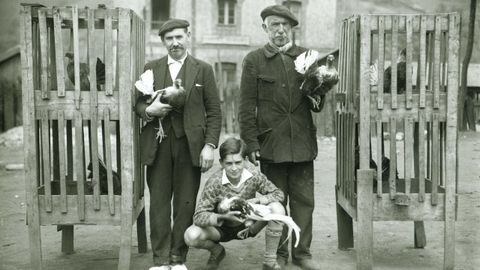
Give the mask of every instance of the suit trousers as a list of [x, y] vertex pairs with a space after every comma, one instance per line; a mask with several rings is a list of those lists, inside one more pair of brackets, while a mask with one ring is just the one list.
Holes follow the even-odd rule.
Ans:
[[[310, 259], [312, 256], [310, 251], [310, 247], [312, 239], [312, 218], [314, 207], [314, 168], [312, 160], [307, 162], [297, 162], [273, 163], [261, 162], [261, 170], [267, 177], [271, 181], [285, 193], [285, 200], [281, 203], [286, 207], [288, 201], [290, 215], [295, 222], [301, 229], [300, 236], [299, 246], [294, 249], [295, 235], [291, 241], [292, 247], [292, 258], [296, 260]], [[280, 245], [277, 251], [277, 256], [281, 256], [288, 259], [289, 255], [288, 244]], [[283, 243], [287, 235], [287, 229], [285, 226], [280, 242]]]
[[156, 157], [153, 165], [147, 167], [147, 182], [150, 193], [150, 234], [153, 256], [154, 265], [180, 264], [185, 262], [188, 250], [188, 246], [184, 243], [184, 231], [192, 224], [196, 201], [196, 198], [199, 187], [201, 175], [200, 168], [193, 166], [186, 136], [176, 138], [172, 127], [169, 131], [167, 137], [162, 140], [157, 150]]

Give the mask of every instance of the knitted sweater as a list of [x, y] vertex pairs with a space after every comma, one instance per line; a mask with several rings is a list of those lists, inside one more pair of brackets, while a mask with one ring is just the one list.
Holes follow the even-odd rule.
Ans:
[[255, 167], [250, 163], [248, 163], [244, 169], [249, 171], [253, 175], [240, 185], [237, 188], [230, 183], [222, 184], [222, 180], [223, 170], [220, 170], [212, 175], [207, 181], [201, 196], [200, 200], [197, 204], [196, 210], [193, 219], [194, 224], [199, 227], [216, 226], [220, 226], [223, 224], [222, 220], [218, 220], [218, 215], [215, 211], [218, 203], [225, 197], [229, 198], [235, 196], [246, 200], [255, 198], [257, 192], [263, 195], [262, 200], [262, 204], [268, 204], [272, 202], [282, 202], [284, 199], [284, 193], [278, 188], [263, 174]]

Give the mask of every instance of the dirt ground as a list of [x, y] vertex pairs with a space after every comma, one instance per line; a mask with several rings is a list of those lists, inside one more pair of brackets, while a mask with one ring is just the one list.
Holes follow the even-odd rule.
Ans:
[[[458, 220], [456, 224], [456, 269], [472, 270], [480, 268], [480, 171], [480, 133], [461, 133], [459, 137], [459, 190]], [[23, 163], [23, 150], [20, 146], [10, 147], [0, 146], [0, 270], [30, 269], [27, 227], [25, 223], [25, 200], [23, 171], [8, 171], [3, 167], [8, 163]], [[315, 162], [315, 181], [316, 209], [314, 213], [314, 237], [312, 245], [312, 253], [319, 262], [323, 269], [333, 270], [338, 269], [356, 269], [356, 250], [341, 251], [337, 249], [336, 217], [334, 192], [335, 178], [335, 141], [329, 138], [319, 138], [319, 154]], [[427, 245], [424, 249], [413, 249], [413, 222], [375, 222], [374, 227], [374, 269], [442, 269], [443, 261], [443, 231], [444, 227], [442, 222], [425, 222]], [[65, 255], [60, 252], [61, 236], [54, 226], [44, 226], [42, 230], [42, 246], [45, 269], [70, 269], [75, 270], [116, 269], [119, 247], [120, 228], [111, 226], [75, 226], [75, 254]], [[261, 269], [264, 239], [261, 235], [256, 238], [243, 241], [233, 241], [225, 244], [227, 255], [220, 268], [234, 270]], [[145, 254], [138, 254], [136, 246], [136, 229], [134, 227], [131, 269], [148, 269], [152, 261], [151, 249]], [[208, 253], [202, 250], [190, 249], [187, 266], [191, 269], [200, 269], [208, 257]], [[289, 263], [287, 270], [299, 269]], [[208, 175], [201, 178], [203, 182]], [[213, 169], [218, 169], [218, 164]]]

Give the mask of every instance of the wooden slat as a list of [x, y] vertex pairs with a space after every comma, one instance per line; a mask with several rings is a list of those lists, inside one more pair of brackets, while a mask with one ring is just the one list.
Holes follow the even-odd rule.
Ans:
[[[340, 115], [340, 123], [339, 121], [340, 127], [340, 137], [341, 135], [340, 144], [340, 152], [342, 157], [345, 153], [345, 150], [344, 150], [347, 138], [346, 138], [344, 129], [345, 125], [344, 124], [345, 120], [344, 116], [344, 112], [341, 112]], [[342, 195], [346, 196], [347, 198], [346, 192], [347, 194], [346, 186], [345, 173], [346, 169], [345, 160], [342, 159], [341, 163], [340, 164], [340, 176]]]
[[369, 169], [357, 169], [358, 181], [358, 192], [357, 221], [357, 232], [362, 232], [357, 234], [356, 246], [357, 254], [357, 269], [362, 270], [373, 269], [373, 214], [372, 185], [373, 170]]
[[434, 113], [432, 116], [432, 153], [432, 162], [431, 166], [432, 178], [432, 202], [431, 200], [432, 205], [438, 205], [438, 192], [436, 187], [439, 185], [439, 172], [440, 168], [439, 163], [439, 157], [440, 153], [439, 150], [440, 146], [439, 129], [439, 124], [438, 115]]
[[[389, 33], [392, 29], [392, 14], [375, 14], [377, 15], [372, 15], [372, 19], [378, 16], [385, 16], [385, 31]], [[402, 14], [399, 18], [399, 33], [405, 33], [406, 21], [406, 16]], [[417, 34], [420, 30], [420, 20], [419, 16], [415, 16], [413, 20], [413, 32]], [[444, 14], [440, 14], [441, 18], [442, 18], [441, 22], [442, 30], [444, 31], [448, 30], [448, 17]], [[371, 25], [372, 33], [377, 33], [379, 27], [375, 19], [373, 19]], [[426, 25], [426, 29], [430, 31], [434, 30], [434, 24], [435, 23], [431, 22]], [[423, 15], [429, 17], [433, 17], [433, 15]]]
[[339, 188], [341, 187], [340, 168], [341, 157], [340, 146], [341, 137], [340, 128], [340, 120], [339, 111], [338, 107], [335, 113], [335, 135], [337, 139], [336, 140], [336, 158], [337, 162], [336, 167], [336, 183], [337, 193], [340, 192]]
[[105, 154], [104, 158], [107, 170], [107, 175], [109, 206], [110, 216], [115, 214], [114, 191], [113, 187], [112, 160], [111, 152], [110, 125], [110, 119], [109, 110], [105, 108], [104, 113], [104, 138]]
[[91, 142], [90, 140], [91, 152], [92, 174], [93, 178], [92, 180], [93, 186], [93, 194], [94, 210], [100, 210], [100, 180], [99, 172], [98, 149], [98, 123], [97, 110], [92, 109], [90, 116], [90, 136]]
[[[410, 199], [409, 205], [405, 206], [401, 206], [401, 210], [399, 210], [399, 206], [395, 204], [395, 201], [389, 199], [389, 194], [382, 194], [382, 198], [373, 198], [373, 221], [410, 221], [414, 220], [435, 221], [439, 221], [444, 220], [444, 215], [445, 207], [443, 203], [444, 194], [439, 194], [439, 205], [433, 205], [419, 201], [418, 194], [412, 193], [409, 195]], [[427, 201], [431, 200], [431, 194], [425, 194], [425, 200]]]
[[125, 270], [130, 269], [131, 248], [132, 236], [132, 219], [133, 215], [132, 211], [133, 205], [132, 199], [133, 179], [135, 172], [134, 164], [132, 151], [133, 133], [132, 107], [133, 103], [132, 94], [132, 87], [133, 83], [130, 78], [131, 72], [131, 49], [130, 45], [131, 35], [131, 26], [130, 24], [132, 12], [124, 9], [118, 9], [119, 13], [118, 52], [118, 72], [119, 83], [118, 88], [120, 92], [120, 119], [122, 119], [122, 126], [120, 130], [120, 146], [122, 161], [120, 172], [121, 172], [122, 187], [121, 226], [121, 244], [120, 248], [118, 270]]
[[54, 32], [55, 46], [56, 68], [57, 84], [57, 94], [60, 98], [65, 96], [65, 82], [64, 61], [64, 52], [63, 45], [62, 28], [61, 30], [62, 24], [62, 18], [58, 9], [59, 8], [53, 8], [53, 12]]
[[383, 109], [384, 103], [383, 97], [384, 81], [384, 73], [385, 51], [385, 44], [384, 21], [384, 16], [379, 16], [378, 19], [378, 35], [379, 39], [378, 48], [378, 71], [377, 104], [377, 108], [379, 109]]
[[413, 131], [413, 119], [407, 116], [404, 120], [404, 157], [404, 168], [405, 190], [405, 194], [410, 194], [411, 178], [413, 159], [413, 142], [414, 138]]
[[94, 14], [94, 10], [88, 9], [87, 13], [88, 23], [88, 59], [89, 67], [90, 97], [90, 101], [92, 106], [96, 107], [98, 102], [97, 93], [97, 89], [96, 84], [97, 86], [96, 64], [95, 43], [96, 45], [94, 23], [95, 19]]
[[390, 118], [390, 131], [389, 129], [390, 135], [390, 162], [389, 181], [390, 199], [394, 199], [394, 197], [396, 193], [396, 176], [397, 166], [396, 139], [396, 118], [393, 114]]
[[419, 193], [418, 198], [420, 202], [423, 202], [425, 197], [425, 141], [425, 130], [426, 124], [425, 113], [422, 109], [417, 117], [419, 117], [418, 124], [418, 152], [419, 159], [418, 160], [418, 174], [417, 176], [419, 180]]
[[66, 135], [67, 145], [66, 143], [67, 151], [67, 180], [69, 181], [73, 181], [73, 170], [74, 172], [73, 166], [74, 168], [73, 157], [74, 150], [73, 145], [73, 134], [72, 130], [73, 126], [73, 121], [71, 120], [67, 120], [66, 123]]
[[58, 133], [59, 165], [60, 186], [61, 202], [61, 209], [60, 207], [62, 213], [68, 213], [66, 194], [67, 194], [66, 189], [66, 168], [65, 159], [66, 161], [65, 154], [65, 128], [64, 111], [58, 111]]
[[354, 134], [355, 124], [353, 116], [353, 113], [349, 112], [348, 115], [348, 142], [349, 150], [348, 154], [349, 160], [348, 168], [349, 178], [349, 197], [352, 205], [355, 205], [355, 187], [355, 175], [354, 177], [355, 171], [355, 162], [354, 158], [355, 154], [355, 141]]
[[382, 168], [383, 146], [382, 141], [383, 143], [382, 124], [381, 117], [377, 117], [376, 125], [377, 145], [377, 192], [377, 196], [380, 196], [382, 193]]
[[412, 29], [413, 17], [411, 16], [407, 16], [406, 21], [406, 31], [407, 29], [406, 38], [406, 75], [406, 90], [405, 88], [406, 94], [406, 105], [405, 105], [407, 109], [411, 109], [413, 97], [412, 96], [412, 65], [413, 46]]
[[112, 47], [113, 49], [112, 33], [113, 35], [112, 26], [112, 12], [106, 12], [105, 23], [104, 40], [105, 70], [105, 95], [113, 95], [113, 52]]
[[75, 115], [75, 168], [77, 187], [77, 203], [78, 219], [81, 221], [85, 220], [85, 194], [84, 185], [85, 181], [84, 158], [84, 148], [83, 131], [83, 127], [82, 112], [77, 111]]
[[72, 38], [73, 40], [74, 62], [74, 75], [75, 81], [74, 85], [75, 91], [75, 100], [76, 108], [79, 109], [81, 97], [81, 88], [80, 71], [79, 48], [79, 41], [78, 18], [78, 8], [75, 6], [71, 8], [72, 12], [73, 29], [73, 34]]
[[41, 69], [41, 81], [42, 99], [49, 99], [48, 92], [49, 94], [48, 83], [48, 47], [46, 17], [44, 10], [39, 10], [38, 13], [39, 27], [40, 35]]
[[455, 228], [456, 206], [456, 191], [458, 186], [457, 171], [458, 170], [457, 163], [457, 146], [458, 134], [457, 123], [458, 85], [459, 87], [458, 78], [459, 74], [458, 69], [460, 21], [460, 17], [458, 13], [449, 14], [448, 53], [448, 84], [447, 88], [448, 101], [447, 110], [446, 153], [446, 172], [445, 195], [445, 224], [444, 228], [445, 232], [444, 241], [444, 269], [454, 269], [455, 261]]
[[435, 20], [435, 39], [434, 56], [433, 78], [433, 79], [434, 107], [434, 108], [438, 108], [439, 107], [439, 103], [440, 81], [440, 44], [441, 32], [440, 17], [436, 15]]
[[37, 130], [35, 117], [33, 92], [34, 86], [34, 73], [33, 56], [31, 6], [24, 6], [21, 10], [20, 29], [20, 39], [21, 51], [20, 56], [22, 67], [21, 71], [22, 89], [22, 100], [24, 104], [29, 104], [32, 106], [22, 106], [22, 116], [24, 132], [23, 132], [25, 163], [25, 175], [26, 199], [27, 210], [26, 212], [28, 227], [30, 254], [30, 260], [32, 268], [39, 270], [43, 269], [41, 243], [39, 203], [37, 180], [42, 176], [38, 173], [39, 167], [37, 163], [40, 154], [38, 150], [37, 135]]
[[51, 180], [50, 147], [50, 140], [49, 126], [48, 111], [43, 111], [41, 115], [41, 135], [42, 147], [43, 169], [43, 183], [45, 187], [45, 204], [47, 213], [52, 211], [51, 192]]
[[360, 72], [361, 76], [360, 83], [360, 113], [359, 111], [360, 119], [359, 141], [360, 147], [360, 168], [365, 170], [369, 168], [369, 159], [370, 161], [369, 152], [370, 108], [370, 101], [369, 96], [370, 96], [369, 73], [370, 58], [371, 34], [369, 26], [370, 26], [370, 17], [366, 16], [361, 16], [361, 30], [360, 34], [361, 38], [360, 57]]
[[345, 85], [346, 91], [351, 93], [355, 90], [351, 88], [351, 72], [352, 70], [350, 65], [349, 64], [351, 61], [351, 45], [352, 47], [351, 40], [351, 28], [350, 23], [348, 20], [345, 26], [347, 28], [345, 29], [346, 33], [345, 46], [346, 54], [346, 58], [345, 69], [346, 67], [345, 74]]
[[425, 96], [426, 88], [425, 90], [426, 80], [425, 81], [426, 76], [425, 74], [426, 64], [426, 18], [425, 16], [421, 16], [421, 20], [420, 41], [419, 67], [417, 70], [417, 74], [419, 74], [419, 84], [416, 86], [419, 88], [420, 98], [419, 107], [424, 109], [426, 101]]
[[396, 110], [397, 106], [397, 69], [398, 47], [398, 17], [393, 15], [392, 20], [392, 31], [391, 54], [391, 108]]

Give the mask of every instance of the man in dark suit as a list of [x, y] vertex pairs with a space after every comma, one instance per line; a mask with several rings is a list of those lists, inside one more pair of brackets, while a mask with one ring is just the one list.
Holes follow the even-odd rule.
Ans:
[[[312, 237], [312, 215], [314, 208], [314, 174], [313, 161], [317, 154], [316, 128], [313, 122], [311, 111], [313, 107], [309, 100], [301, 94], [300, 87], [303, 77], [295, 70], [294, 59], [307, 50], [292, 43], [292, 27], [296, 26], [298, 22], [294, 15], [285, 7], [280, 5], [266, 7], [261, 13], [264, 31], [268, 34], [269, 42], [265, 46], [249, 53], [244, 60], [241, 83], [240, 110], [239, 109], [241, 137], [247, 145], [250, 160], [256, 164], [257, 160], [261, 160], [261, 170], [274, 184], [282, 190], [288, 199], [291, 216], [301, 229], [299, 245], [295, 249], [292, 245], [292, 262], [304, 269], [319, 269], [318, 265], [312, 258], [310, 248]], [[277, 252], [277, 260], [281, 266], [286, 264], [289, 256], [288, 245], [281, 245]], [[287, 205], [287, 198], [282, 203]]]
[[[181, 79], [182, 85], [186, 91], [186, 96], [184, 105], [181, 109], [175, 108], [161, 102], [159, 96], [150, 103], [146, 97], [140, 97], [137, 101], [135, 108], [136, 113], [148, 123], [142, 129], [141, 139], [141, 156], [142, 164], [147, 165], [147, 182], [150, 193], [150, 227], [154, 266], [150, 270], [186, 270], [185, 264], [188, 247], [184, 241], [184, 232], [191, 225], [200, 181], [201, 172], [205, 172], [212, 166], [214, 157], [213, 152], [218, 144], [221, 126], [220, 102], [212, 68], [210, 65], [188, 54], [187, 49], [190, 40], [189, 23], [184, 20], [173, 19], [164, 23], [161, 27], [159, 33], [163, 43], [168, 51], [168, 55], [147, 64], [144, 70], [151, 69], [154, 75], [154, 90], [162, 89], [172, 86], [175, 79]], [[161, 118], [161, 125], [166, 136], [162, 138], [157, 136], [159, 124]], [[173, 226], [171, 226], [172, 205], [173, 207]]]

